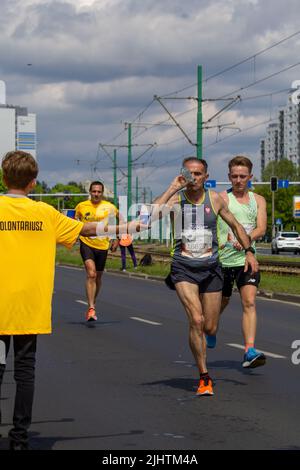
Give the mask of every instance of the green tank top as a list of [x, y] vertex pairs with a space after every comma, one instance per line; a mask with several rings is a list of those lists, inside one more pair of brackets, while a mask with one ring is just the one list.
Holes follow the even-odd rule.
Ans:
[[[222, 267], [237, 267], [244, 266], [245, 262], [245, 254], [244, 250], [238, 251], [233, 247], [233, 243], [237, 241], [231, 229], [219, 215], [218, 217], [218, 230], [219, 252], [219, 257]], [[249, 204], [242, 204], [238, 202], [232, 192], [228, 192], [228, 207], [229, 209], [248, 234], [252, 232], [257, 226], [257, 204], [253, 192], [249, 192]], [[255, 249], [255, 242], [252, 242], [251, 246]]]

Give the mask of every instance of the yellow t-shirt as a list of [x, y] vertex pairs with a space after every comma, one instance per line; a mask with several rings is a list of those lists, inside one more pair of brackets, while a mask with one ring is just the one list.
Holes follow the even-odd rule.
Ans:
[[[118, 215], [118, 210], [113, 204], [108, 201], [104, 200], [97, 204], [93, 204], [90, 200], [88, 200], [78, 204], [75, 209], [75, 218], [80, 220], [84, 222], [94, 222], [105, 221], [108, 223], [109, 219], [112, 218], [110, 222], [112, 225], [116, 223], [116, 218]], [[109, 246], [109, 237], [86, 237], [80, 236], [80, 240], [90, 247], [102, 250], [108, 250]]]
[[56, 243], [60, 243], [69, 248], [74, 244], [82, 228], [83, 224], [61, 214], [48, 204], [41, 202], [36, 202], [25, 197], [0, 196], [0, 300], [0, 335], [43, 334], [51, 334], [51, 302], [53, 293]]

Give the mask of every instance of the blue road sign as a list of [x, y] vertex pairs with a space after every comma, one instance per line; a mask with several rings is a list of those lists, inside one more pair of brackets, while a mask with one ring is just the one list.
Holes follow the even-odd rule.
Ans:
[[283, 219], [279, 218], [277, 219], [276, 220], [276, 225], [281, 225], [282, 224], [282, 220]]
[[278, 188], [283, 189], [285, 189], [289, 187], [289, 180], [278, 180]]
[[207, 180], [205, 183], [205, 188], [215, 188], [216, 186], [216, 180]]

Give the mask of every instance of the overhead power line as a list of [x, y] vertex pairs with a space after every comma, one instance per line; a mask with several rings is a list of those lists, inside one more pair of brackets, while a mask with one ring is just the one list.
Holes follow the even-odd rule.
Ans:
[[226, 68], [221, 71], [214, 74], [208, 77], [204, 80], [206, 82], [214, 78], [227, 72], [232, 70], [237, 67], [252, 59], [253, 59], [274, 48], [294, 37], [300, 34], [300, 30], [296, 32], [269, 46], [259, 51], [252, 55], [245, 58], [233, 65]]
[[285, 89], [269, 93], [262, 94], [254, 96], [243, 97], [243, 99], [241, 96], [241, 100], [244, 102], [245, 101], [258, 99], [266, 97], [271, 97], [275, 95], [280, 94], [286, 93], [290, 91], [290, 88], [285, 88]]
[[[272, 49], [295, 37], [300, 34], [300, 29], [294, 33], [261, 50], [257, 52], [252, 55], [247, 57], [232, 65], [216, 73], [211, 75], [202, 81], [207, 82], [212, 79], [234, 69], [235, 68], [250, 60], [255, 58]], [[198, 82], [194, 82], [194, 83], [186, 86], [176, 91], [174, 91], [161, 97], [165, 98], [173, 94], [178, 94], [191, 88], [196, 86]]]
[[264, 77], [260, 79], [254, 81], [244, 86], [232, 91], [225, 95], [219, 98], [225, 98], [230, 95], [249, 88], [265, 81], [276, 76], [300, 65], [300, 62], [296, 62], [298, 63], [293, 64], [278, 71]]
[[241, 134], [247, 131], [251, 130], [255, 128], [271, 122], [275, 120], [276, 119], [270, 119], [269, 117], [269, 119], [262, 121], [246, 128], [240, 129], [236, 132], [216, 141], [206, 145], [204, 148], [207, 148], [215, 145], [223, 141]]

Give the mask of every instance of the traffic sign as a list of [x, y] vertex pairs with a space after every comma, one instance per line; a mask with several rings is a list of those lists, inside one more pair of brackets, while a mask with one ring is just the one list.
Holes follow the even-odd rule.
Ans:
[[294, 218], [300, 218], [300, 196], [294, 196], [293, 199], [293, 214]]
[[283, 219], [279, 218], [277, 219], [276, 220], [276, 225], [281, 225], [282, 224], [282, 220]]
[[289, 187], [289, 180], [278, 180], [278, 188], [283, 189], [285, 189]]
[[205, 183], [205, 188], [215, 188], [216, 186], [216, 180], [207, 180]]

